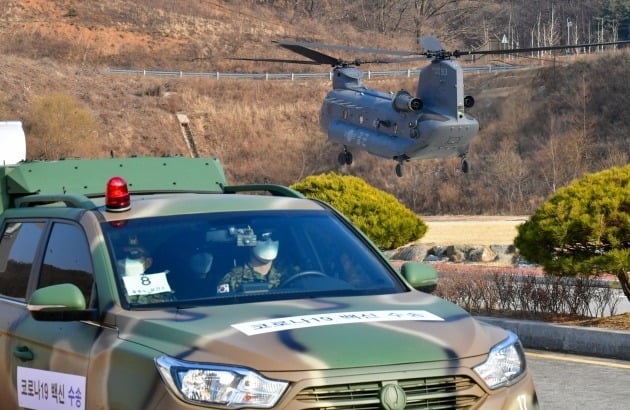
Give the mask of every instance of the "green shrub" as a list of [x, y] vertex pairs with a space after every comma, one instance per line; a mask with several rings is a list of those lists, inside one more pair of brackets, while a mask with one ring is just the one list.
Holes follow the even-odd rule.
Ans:
[[364, 232], [374, 243], [382, 249], [392, 249], [416, 240], [422, 237], [426, 232], [427, 226], [417, 215], [403, 205], [393, 196], [369, 185], [362, 179], [351, 176], [342, 176], [332, 173], [308, 177], [291, 187], [308, 197], [322, 200], [330, 204], [342, 213]]
[[521, 253], [528, 261], [541, 264], [547, 273], [562, 275], [597, 275], [605, 273], [615, 274], [618, 278], [625, 295], [630, 299], [630, 165], [587, 175], [583, 178], [560, 190], [539, 208], [535, 212], [528, 221], [519, 227], [515, 243]]

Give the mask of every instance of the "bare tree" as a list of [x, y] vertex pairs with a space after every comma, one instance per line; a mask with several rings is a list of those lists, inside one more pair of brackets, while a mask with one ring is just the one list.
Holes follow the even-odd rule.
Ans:
[[492, 177], [495, 188], [496, 195], [501, 198], [503, 205], [507, 207], [509, 213], [512, 213], [523, 210], [525, 201], [524, 184], [529, 177], [529, 171], [526, 164], [517, 151], [517, 145], [514, 140], [504, 140], [496, 151], [491, 154], [487, 159], [489, 166], [488, 174]]

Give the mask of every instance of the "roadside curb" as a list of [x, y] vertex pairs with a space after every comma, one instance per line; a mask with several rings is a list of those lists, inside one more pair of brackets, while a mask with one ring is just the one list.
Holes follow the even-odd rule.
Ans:
[[625, 360], [630, 360], [630, 331], [616, 330], [556, 324], [538, 321], [517, 320], [480, 316], [476, 316], [480, 321], [510, 330], [517, 334], [524, 347], [528, 348], [609, 358]]

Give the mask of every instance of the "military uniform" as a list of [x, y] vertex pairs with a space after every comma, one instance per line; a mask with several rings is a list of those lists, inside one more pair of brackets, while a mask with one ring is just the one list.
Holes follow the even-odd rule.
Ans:
[[221, 294], [237, 292], [247, 292], [248, 288], [252, 291], [262, 291], [274, 288], [280, 284], [282, 274], [272, 266], [269, 272], [265, 275], [256, 272], [251, 265], [247, 264], [246, 265], [233, 268], [229, 273], [224, 276], [217, 286], [217, 293]]

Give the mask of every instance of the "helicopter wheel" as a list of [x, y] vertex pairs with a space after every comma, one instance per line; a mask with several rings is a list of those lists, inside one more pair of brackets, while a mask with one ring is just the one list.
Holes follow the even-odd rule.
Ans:
[[395, 170], [396, 174], [398, 177], [402, 177], [404, 173], [404, 167], [402, 163], [398, 163], [396, 166]]
[[462, 172], [464, 173], [468, 173], [470, 170], [470, 165], [467, 159], [466, 158], [462, 158], [461, 167]]
[[340, 165], [344, 165], [346, 161], [345, 158], [346, 157], [345, 152], [340, 152], [338, 156], [338, 161]]
[[353, 161], [353, 156], [351, 152], [345, 152], [345, 161], [346, 165], [351, 165]]
[[338, 157], [338, 161], [340, 165], [351, 165], [353, 161], [353, 158], [352, 153], [344, 149], [344, 151], [339, 154]]

